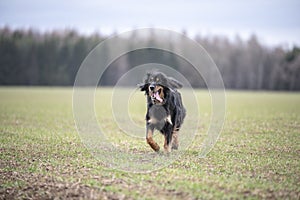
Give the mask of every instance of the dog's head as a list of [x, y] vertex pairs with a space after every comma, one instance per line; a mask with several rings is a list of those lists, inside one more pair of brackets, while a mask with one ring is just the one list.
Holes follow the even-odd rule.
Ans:
[[144, 82], [138, 85], [141, 91], [145, 91], [146, 95], [148, 95], [151, 99], [153, 104], [163, 104], [165, 103], [165, 99], [168, 93], [168, 92], [173, 91], [182, 87], [182, 83], [181, 83], [173, 78], [172, 77], [168, 77], [164, 74], [160, 72], [154, 72], [150, 73], [147, 73], [146, 78], [145, 76]]

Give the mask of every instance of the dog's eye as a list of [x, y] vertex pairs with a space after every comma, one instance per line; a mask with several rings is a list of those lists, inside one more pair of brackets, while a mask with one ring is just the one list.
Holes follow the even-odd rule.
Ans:
[[159, 80], [159, 78], [156, 78], [157, 83]]

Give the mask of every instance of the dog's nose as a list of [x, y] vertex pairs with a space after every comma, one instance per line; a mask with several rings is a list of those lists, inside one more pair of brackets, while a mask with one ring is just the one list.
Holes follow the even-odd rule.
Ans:
[[155, 86], [154, 85], [150, 85], [149, 88], [152, 92], [155, 88]]

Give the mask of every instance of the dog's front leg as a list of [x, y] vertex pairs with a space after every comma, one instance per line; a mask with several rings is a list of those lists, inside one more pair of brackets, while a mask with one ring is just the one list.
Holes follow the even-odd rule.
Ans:
[[151, 125], [147, 125], [146, 136], [146, 140], [147, 142], [154, 151], [158, 152], [160, 148], [158, 144], [154, 141], [153, 136], [154, 129]]
[[165, 140], [164, 143], [164, 149], [166, 153], [170, 153], [171, 152], [172, 140], [173, 140], [172, 136], [172, 132], [168, 132], [164, 133]]
[[172, 136], [172, 149], [177, 150], [179, 145], [178, 138], [178, 133], [179, 129], [175, 130], [174, 129]]
[[170, 153], [171, 151], [171, 145], [170, 144], [171, 142], [168, 138], [168, 136], [165, 136], [164, 147], [165, 154], [166, 153]]

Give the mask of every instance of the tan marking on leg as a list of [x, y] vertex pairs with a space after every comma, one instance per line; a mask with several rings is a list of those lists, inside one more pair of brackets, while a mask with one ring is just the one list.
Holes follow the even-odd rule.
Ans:
[[164, 145], [164, 149], [165, 153], [170, 153], [171, 151], [171, 145], [172, 141], [171, 140], [169, 144], [167, 144], [167, 136], [165, 136]]
[[179, 145], [178, 138], [178, 131], [173, 131], [172, 140], [172, 149], [173, 149], [177, 150]]
[[158, 152], [160, 148], [159, 146], [153, 139], [153, 131], [149, 129], [147, 132], [146, 140], [147, 142], [153, 150], [157, 152], [157, 150]]

